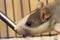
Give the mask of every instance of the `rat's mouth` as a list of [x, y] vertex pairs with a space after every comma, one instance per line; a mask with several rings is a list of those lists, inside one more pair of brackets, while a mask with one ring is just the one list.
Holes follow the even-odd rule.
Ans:
[[29, 35], [25, 30], [22, 32], [21, 33], [23, 36], [24, 37], [30, 36]]
[[16, 30], [16, 33], [20, 34], [18, 35], [23, 35], [23, 37], [26, 37], [30, 35], [25, 28], [24, 30], [19, 31], [21, 30]]

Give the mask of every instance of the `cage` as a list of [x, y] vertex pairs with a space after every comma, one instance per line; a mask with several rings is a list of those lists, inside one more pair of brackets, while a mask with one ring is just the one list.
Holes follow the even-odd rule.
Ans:
[[[0, 17], [0, 38], [1, 40], [4, 39], [8, 39], [13, 40], [11, 39], [18, 40], [16, 39], [21, 40], [40, 40], [38, 39], [45, 40], [51, 40], [49, 39], [53, 40], [54, 40], [54, 39], [57, 34], [55, 31], [53, 31], [41, 34], [37, 37], [30, 37], [24, 38], [19, 35], [13, 30], [12, 31], [13, 27], [10, 27], [16, 25], [13, 23], [17, 22], [18, 24], [19, 20], [20, 20], [27, 15], [27, 14], [36, 9], [37, 5], [39, 1], [43, 1], [44, 3], [44, 5], [48, 5], [48, 4], [53, 2], [55, 0], [0, 0], [0, 11], [4, 13], [2, 14], [1, 12]], [[8, 19], [7, 21], [5, 18], [5, 17]], [[12, 21], [13, 25], [11, 23]], [[34, 6], [33, 7], [33, 5], [34, 5]], [[2, 17], [2, 15], [3, 15], [3, 16]], [[2, 19], [2, 20], [1, 21], [1, 19]], [[8, 20], [9, 20], [9, 21], [8, 22]], [[10, 23], [10, 21], [11, 21], [11, 22]]]

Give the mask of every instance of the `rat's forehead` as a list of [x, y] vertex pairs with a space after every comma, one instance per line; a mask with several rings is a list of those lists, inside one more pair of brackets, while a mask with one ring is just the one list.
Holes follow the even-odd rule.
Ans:
[[40, 18], [40, 11], [37, 9], [33, 11], [29, 17], [28, 20], [33, 19]]

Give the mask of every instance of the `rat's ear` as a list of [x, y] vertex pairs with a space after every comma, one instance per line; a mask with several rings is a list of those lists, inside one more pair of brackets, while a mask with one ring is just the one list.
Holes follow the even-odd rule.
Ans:
[[39, 3], [38, 1], [37, 8], [41, 9], [39, 8], [42, 8], [44, 5], [44, 3], [40, 1]]
[[48, 7], [44, 7], [40, 9], [40, 17], [42, 21], [44, 21], [51, 16], [51, 11]]

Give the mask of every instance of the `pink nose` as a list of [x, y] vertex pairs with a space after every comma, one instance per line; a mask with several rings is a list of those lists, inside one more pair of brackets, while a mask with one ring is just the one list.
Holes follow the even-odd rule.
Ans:
[[22, 36], [24, 37], [28, 36], [28, 33], [22, 28], [15, 28], [16, 32], [20, 35], [24, 35]]
[[19, 34], [21, 34], [22, 30], [21, 28], [15, 28], [15, 31]]

